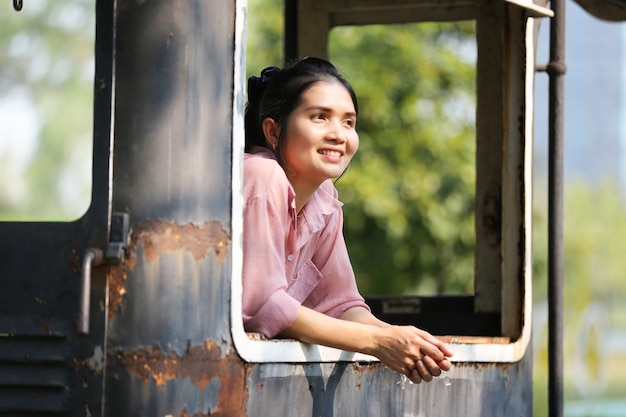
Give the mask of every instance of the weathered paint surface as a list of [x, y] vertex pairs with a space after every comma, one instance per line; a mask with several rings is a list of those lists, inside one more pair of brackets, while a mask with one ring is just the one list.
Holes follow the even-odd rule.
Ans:
[[230, 270], [225, 262], [230, 246], [230, 236], [218, 222], [206, 222], [200, 225], [187, 224], [152, 219], [132, 225], [131, 241], [127, 261], [113, 268], [110, 275], [109, 338], [107, 357], [107, 415], [118, 415], [128, 408], [144, 414], [156, 409], [174, 416], [201, 416], [206, 415], [245, 416], [246, 392], [245, 378], [246, 366], [228, 347], [228, 322], [223, 319], [228, 315], [227, 287], [220, 278]]
[[190, 346], [180, 354], [176, 352], [164, 352], [158, 345], [145, 349], [140, 349], [130, 352], [116, 352], [109, 360], [120, 364], [134, 379], [163, 390], [167, 390], [168, 383], [182, 385], [180, 381], [187, 380], [196, 387], [199, 393], [213, 390], [212, 401], [206, 405], [206, 410], [196, 411], [198, 404], [189, 404], [191, 411], [184, 409], [175, 415], [183, 416], [187, 415], [200, 416], [206, 415], [219, 416], [246, 416], [245, 407], [247, 396], [247, 392], [245, 384], [246, 368], [236, 355], [230, 354], [224, 356], [219, 346], [206, 339], [202, 345]]
[[165, 353], [157, 346], [126, 353], [117, 353], [116, 357], [131, 374], [147, 383], [152, 378], [158, 387], [170, 380], [181, 377], [187, 378], [201, 389], [205, 388], [211, 378], [212, 371], [211, 364], [221, 359], [221, 349], [216, 345], [207, 339], [203, 345], [190, 347], [180, 355], [175, 352]]
[[167, 252], [185, 251], [191, 254], [194, 260], [198, 262], [206, 257], [209, 253], [213, 253], [218, 262], [222, 263], [227, 255], [230, 244], [230, 238], [219, 222], [205, 222], [199, 226], [192, 224], [179, 225], [175, 222], [168, 222], [152, 219], [145, 222], [133, 225], [127, 258], [121, 265], [115, 265], [110, 268], [109, 281], [109, 319], [113, 318], [118, 310], [122, 308], [126, 291], [127, 271], [133, 270], [137, 261], [135, 250], [139, 244], [143, 249], [147, 262], [155, 262], [162, 253]]
[[360, 364], [343, 362], [324, 364], [309, 363], [300, 365], [274, 364], [256, 365], [249, 374], [249, 400], [247, 410], [249, 416], [285, 415], [294, 416], [356, 416], [426, 416], [430, 417], [445, 416], [474, 416], [479, 417], [532, 416], [532, 396], [530, 380], [530, 361], [525, 358], [522, 362], [511, 364], [456, 364], [451, 371], [429, 383], [411, 384], [396, 373], [379, 364]]
[[206, 257], [209, 251], [213, 251], [215, 257], [220, 263], [224, 261], [230, 242], [230, 238], [227, 233], [218, 222], [205, 222], [199, 226], [192, 224], [179, 225], [175, 222], [170, 223], [159, 220], [150, 220], [133, 226], [132, 232], [131, 249], [138, 244], [142, 244], [146, 259], [150, 262], [156, 260], [161, 253], [168, 251], [186, 250], [193, 256], [194, 260], [198, 261]]

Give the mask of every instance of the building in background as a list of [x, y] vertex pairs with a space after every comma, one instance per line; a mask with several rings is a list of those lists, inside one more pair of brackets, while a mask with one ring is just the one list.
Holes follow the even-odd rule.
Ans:
[[[565, 82], [564, 161], [565, 181], [582, 181], [594, 184], [609, 177], [619, 183], [622, 194], [626, 199], [626, 22], [608, 22], [593, 17], [572, 0], [566, 3], [566, 20], [565, 59], [567, 67]], [[536, 96], [535, 129], [537, 172], [540, 176], [545, 175], [547, 163], [548, 109], [549, 80], [546, 74], [537, 74], [535, 92]], [[549, 61], [549, 19], [544, 19], [541, 25], [537, 64], [544, 65]]]

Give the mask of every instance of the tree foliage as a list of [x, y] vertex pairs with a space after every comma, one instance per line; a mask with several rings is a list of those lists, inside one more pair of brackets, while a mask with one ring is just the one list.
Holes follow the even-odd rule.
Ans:
[[0, 189], [0, 219], [34, 219], [38, 220], [67, 219], [78, 215], [85, 210], [89, 201], [93, 108], [94, 43], [95, 22], [94, 3], [89, 0], [32, 0], [25, 3], [21, 12], [14, 12], [10, 3], [3, 4], [0, 16], [0, 101], [2, 112], [0, 131], [0, 175], [5, 186]]
[[475, 170], [474, 98], [475, 78], [474, 26], [470, 23], [420, 23], [416, 24], [336, 28], [330, 42], [330, 56], [355, 87], [360, 101], [360, 114], [357, 126], [361, 137], [360, 149], [348, 173], [336, 183], [345, 204], [345, 234], [363, 293], [454, 292], [471, 292], [473, 288], [473, 225]]
[[[563, 243], [564, 261], [564, 294], [568, 309], [579, 311], [594, 300], [602, 299], [606, 306], [619, 306], [621, 301], [626, 295], [624, 256], [624, 237], [626, 233], [626, 205], [619, 187], [613, 179], [607, 178], [595, 186], [581, 182], [573, 182], [566, 184], [564, 195]], [[536, 214], [535, 251], [535, 282], [534, 291], [536, 299], [545, 299], [547, 295], [547, 207], [539, 206]], [[626, 326], [625, 320], [621, 325]]]

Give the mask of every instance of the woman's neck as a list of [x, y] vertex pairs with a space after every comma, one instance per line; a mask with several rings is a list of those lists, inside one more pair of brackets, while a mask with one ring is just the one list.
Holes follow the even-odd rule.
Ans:
[[314, 184], [307, 182], [304, 183], [300, 181], [295, 177], [288, 174], [288, 178], [295, 192], [296, 210], [298, 214], [306, 204], [310, 198], [315, 192], [319, 187], [322, 183], [316, 183]]

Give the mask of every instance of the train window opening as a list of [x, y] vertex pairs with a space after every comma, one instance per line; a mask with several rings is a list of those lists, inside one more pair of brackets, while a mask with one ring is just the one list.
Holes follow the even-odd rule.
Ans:
[[[456, 23], [438, 22], [392, 25], [347, 26], [332, 28], [329, 38], [329, 57], [355, 85], [361, 110], [357, 127], [361, 136], [360, 147], [347, 173], [336, 182], [340, 197], [345, 204], [345, 234], [361, 291], [366, 295], [467, 295], [473, 293], [474, 248], [475, 136], [475, 88], [476, 48], [474, 21]], [[369, 55], [358, 54], [367, 48]]]
[[[534, 75], [533, 34], [536, 18], [551, 16], [551, 11], [530, 2], [504, 0], [487, 6], [481, 3], [445, 4], [348, 0], [339, 4], [329, 0], [284, 2], [273, 0], [263, 4], [263, 14], [271, 3], [284, 9], [284, 36], [282, 44], [257, 39], [258, 33], [248, 33], [248, 45], [262, 50], [247, 51], [246, 76], [256, 74], [267, 62], [276, 65], [295, 57], [314, 56], [329, 58], [355, 89], [361, 108], [357, 125], [361, 146], [348, 172], [335, 183], [344, 206], [344, 232], [360, 290], [376, 315], [393, 324], [411, 324], [458, 344], [457, 360], [482, 361], [488, 356], [491, 360], [504, 362], [519, 359], [529, 340], [532, 259], [531, 254], [532, 83]], [[331, 361], [360, 356], [286, 340], [269, 341], [255, 334], [236, 338], [244, 358], [250, 361]], [[256, 1], [250, 1], [249, 27], [254, 27]]]
[[345, 213], [344, 232], [359, 287], [376, 315], [391, 323], [416, 325], [437, 334], [496, 337], [501, 335], [499, 312], [476, 312], [474, 293], [475, 260], [476, 122], [476, 82], [477, 50], [475, 21], [458, 21], [334, 27], [328, 36], [328, 56], [353, 83], [359, 97], [361, 112], [359, 119], [360, 148], [347, 174], [336, 183]]
[[95, 2], [91, 0], [33, 0], [26, 3], [20, 12], [14, 11], [10, 3], [5, 4], [0, 15], [0, 26], [2, 30], [0, 55], [0, 177], [4, 181], [0, 190], [0, 221], [71, 221], [81, 216], [88, 208], [91, 196], [92, 145], [95, 56]]
[[476, 68], [477, 54], [475, 21], [458, 22], [431, 22], [335, 27], [329, 32], [328, 43], [329, 57], [353, 84], [358, 95], [361, 112], [357, 126], [361, 136], [360, 147], [347, 174], [336, 183], [340, 198], [344, 203], [344, 232], [359, 287], [377, 316], [396, 324], [413, 324], [439, 334], [500, 336], [499, 314], [489, 313], [482, 316], [480, 322], [471, 318], [474, 312], [474, 251], [475, 245], [474, 214], [476, 182]]

